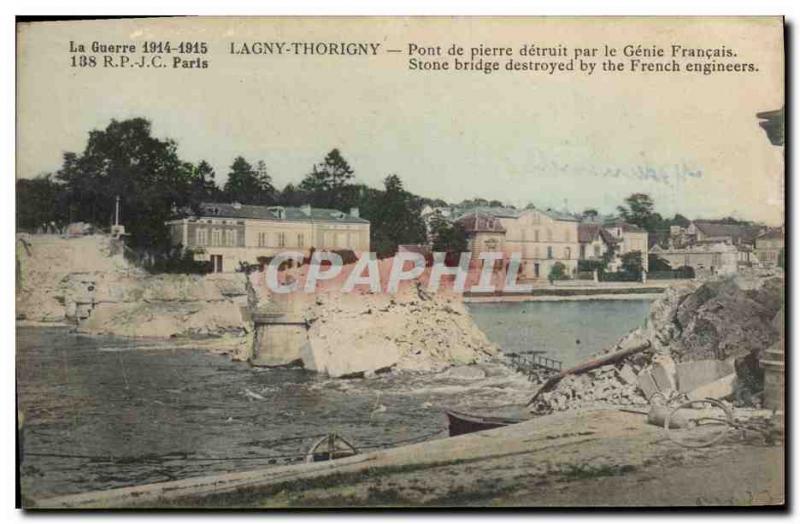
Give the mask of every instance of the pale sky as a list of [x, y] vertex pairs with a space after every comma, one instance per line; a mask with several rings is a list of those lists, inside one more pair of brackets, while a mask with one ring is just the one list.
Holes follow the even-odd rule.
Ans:
[[[411, 192], [454, 202], [478, 196], [519, 205], [612, 211], [630, 192], [649, 192], [661, 213], [710, 218], [729, 215], [776, 224], [782, 223], [781, 182], [783, 174], [782, 149], [770, 145], [754, 114], [783, 106], [783, 23], [778, 19], [525, 19], [226, 19], [204, 20], [191, 19], [41, 23], [20, 27], [18, 46], [18, 177], [29, 177], [59, 169], [64, 151], [82, 152], [89, 130], [104, 128], [112, 118], [148, 117], [157, 137], [176, 139], [182, 159], [196, 162], [204, 158], [215, 167], [220, 185], [235, 156], [265, 161], [277, 187], [300, 180], [334, 146], [340, 149], [361, 181], [377, 187], [389, 173], [397, 173]], [[448, 47], [453, 41], [468, 48], [482, 44], [518, 48], [524, 45], [594, 47], [636, 44], [734, 49], [738, 57], [728, 61], [756, 63], [758, 73], [642, 73], [606, 74], [507, 72], [484, 73], [408, 71], [408, 43]], [[89, 46], [94, 41], [139, 44], [149, 40], [208, 41], [207, 70], [159, 69], [70, 68], [69, 40]], [[228, 46], [254, 42], [380, 42], [379, 56], [333, 57], [230, 55]]]

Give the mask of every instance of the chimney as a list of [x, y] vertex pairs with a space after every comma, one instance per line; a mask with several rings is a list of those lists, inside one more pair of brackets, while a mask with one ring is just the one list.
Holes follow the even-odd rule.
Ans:
[[311, 215], [311, 207], [309, 204], [305, 204], [301, 206], [300, 205], [300, 210], [304, 215], [309, 216]]
[[358, 207], [351, 207], [350, 209], [350, 213], [349, 213], [351, 217], [359, 218], [360, 216]]

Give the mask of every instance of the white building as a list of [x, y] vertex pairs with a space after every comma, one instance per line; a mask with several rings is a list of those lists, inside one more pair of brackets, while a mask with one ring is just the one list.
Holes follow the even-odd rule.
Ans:
[[196, 260], [211, 260], [214, 272], [234, 272], [240, 263], [257, 264], [283, 251], [298, 251], [308, 254], [313, 250], [336, 250], [369, 251], [370, 235], [370, 222], [360, 217], [356, 207], [347, 213], [331, 209], [312, 208], [308, 206], [294, 207], [245, 205], [234, 203], [202, 203], [198, 215], [165, 222], [170, 230], [172, 242], [194, 252]]

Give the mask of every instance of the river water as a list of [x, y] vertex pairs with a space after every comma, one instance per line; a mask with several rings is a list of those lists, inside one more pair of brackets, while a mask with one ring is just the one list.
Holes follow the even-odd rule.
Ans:
[[564, 366], [571, 366], [617, 342], [620, 337], [636, 327], [643, 326], [652, 300], [620, 300], [554, 301], [502, 303], [469, 303], [468, 307], [476, 323], [491, 340], [507, 352], [532, 351], [544, 351], [546, 356], [563, 361]]
[[[21, 481], [24, 496], [50, 496], [298, 462], [316, 438], [329, 432], [338, 432], [363, 450], [446, 436], [445, 406], [465, 409], [525, 402], [533, 388], [523, 377], [496, 363], [482, 366], [484, 377], [475, 379], [448, 372], [437, 374], [388, 374], [372, 379], [328, 379], [301, 369], [263, 369], [200, 350], [157, 341], [77, 335], [64, 327], [17, 327], [17, 400], [24, 415], [24, 458]], [[568, 363], [618, 337], [642, 322], [647, 309], [645, 300], [511, 304], [471, 304], [470, 309], [477, 322], [503, 350], [542, 348]], [[597, 316], [591, 322], [584, 315]]]

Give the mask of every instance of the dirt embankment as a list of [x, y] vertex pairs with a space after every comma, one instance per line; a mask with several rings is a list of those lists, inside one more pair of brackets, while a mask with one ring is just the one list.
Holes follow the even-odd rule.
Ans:
[[[542, 413], [607, 405], [647, 405], [654, 390], [642, 387], [642, 373], [651, 374], [653, 387], [687, 393], [689, 381], [704, 383], [703, 377], [721, 378], [726, 373], [736, 372], [735, 387], [737, 392], [749, 388], [748, 395], [758, 390], [758, 363], [763, 351], [780, 341], [783, 316], [784, 279], [781, 274], [763, 276], [742, 274], [735, 277], [701, 282], [691, 282], [667, 289], [661, 297], [653, 303], [645, 327], [634, 330], [598, 357], [636, 346], [648, 347], [616, 362], [581, 373], [566, 376], [554, 387], [545, 389], [535, 399], [532, 405], [533, 412]], [[683, 376], [686, 380], [684, 385], [675, 381]]]
[[54, 235], [19, 235], [17, 243], [17, 318], [24, 321], [73, 323], [78, 332], [90, 334], [181, 339], [193, 340], [211, 337], [215, 343], [209, 346], [228, 352], [245, 344], [251, 330], [246, 311], [249, 296], [245, 277], [241, 275], [151, 275], [127, 262], [122, 255], [122, 245], [107, 236], [99, 235], [65, 238]]

